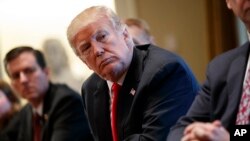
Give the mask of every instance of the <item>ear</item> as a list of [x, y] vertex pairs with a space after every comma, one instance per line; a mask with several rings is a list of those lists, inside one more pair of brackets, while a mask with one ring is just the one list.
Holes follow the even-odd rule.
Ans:
[[124, 40], [126, 42], [127, 46], [130, 46], [128, 47], [132, 46], [133, 48], [134, 45], [132, 37], [129, 33], [127, 28], [125, 28], [122, 33]]
[[[129, 33], [127, 28], [125, 28], [122, 33], [124, 39], [127, 44], [127, 45], [131, 44], [131, 41], [133, 44], [133, 40], [132, 37]], [[132, 46], [133, 46], [133, 45], [132, 44]]]
[[125, 40], [132, 38], [131, 37], [129, 33], [127, 28], [125, 27], [123, 31], [122, 32], [123, 35]]
[[232, 8], [230, 1], [231, 0], [226, 0], [227, 6], [229, 9], [233, 9]]
[[50, 69], [47, 67], [46, 66], [43, 70], [43, 71], [48, 77], [50, 74]]

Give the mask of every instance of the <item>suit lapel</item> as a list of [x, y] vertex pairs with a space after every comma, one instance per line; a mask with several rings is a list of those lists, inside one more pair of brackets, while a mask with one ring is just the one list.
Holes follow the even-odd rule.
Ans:
[[[106, 140], [112, 140], [112, 139], [108, 137], [112, 137], [111, 129], [110, 114], [109, 94], [109, 90], [106, 81], [100, 79], [98, 83], [97, 81], [97, 88], [95, 92], [94, 93], [94, 120], [93, 118], [96, 128], [96, 129], [99, 135], [101, 135], [100, 138]], [[109, 127], [110, 127], [110, 128], [106, 128]]]
[[55, 94], [57, 90], [57, 88], [54, 84], [50, 83], [49, 85], [49, 89], [45, 96], [45, 97], [43, 101], [43, 111], [42, 118], [43, 118], [42, 125], [42, 129], [41, 133], [42, 141], [47, 139], [49, 135], [48, 131], [49, 132], [50, 132], [48, 128], [48, 122], [50, 117], [51, 109], [52, 109], [51, 107], [53, 102], [56, 98], [56, 95]]
[[226, 124], [230, 123], [232, 124], [228, 126], [232, 126], [232, 125], [236, 124], [229, 121], [235, 121], [238, 110], [239, 104], [241, 99], [243, 83], [248, 60], [249, 50], [248, 44], [247, 44], [241, 47], [241, 52], [239, 56], [236, 56], [236, 59], [233, 60], [232, 64], [229, 69], [229, 73], [227, 78], [228, 88], [228, 94], [229, 92], [228, 99], [228, 106], [225, 113], [226, 113], [224, 117], [225, 123]]
[[22, 138], [22, 140], [28, 141], [32, 141], [33, 135], [32, 117], [32, 109], [31, 105], [27, 105], [29, 106], [25, 107], [25, 111], [24, 115], [21, 116], [24, 116], [20, 119], [22, 120], [21, 123], [22, 125], [19, 127], [27, 127], [27, 129], [22, 129], [20, 130]]
[[145, 56], [146, 52], [140, 51], [136, 48], [135, 47], [133, 54], [133, 56], [132, 61], [126, 76], [123, 83], [121, 90], [121, 92], [119, 93], [117, 109], [117, 124], [119, 131], [119, 135], [122, 135], [123, 128], [127, 121], [133, 102], [133, 100], [136, 95], [137, 86], [138, 86], [142, 72], [143, 67], [142, 64], [144, 63], [142, 63]]

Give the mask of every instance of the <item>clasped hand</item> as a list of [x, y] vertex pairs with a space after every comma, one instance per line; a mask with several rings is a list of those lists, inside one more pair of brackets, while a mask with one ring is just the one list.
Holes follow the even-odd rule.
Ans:
[[195, 122], [186, 127], [184, 131], [184, 135], [181, 140], [182, 141], [230, 141], [230, 136], [228, 132], [222, 125], [220, 121], [216, 120], [215, 122], [209, 123]]

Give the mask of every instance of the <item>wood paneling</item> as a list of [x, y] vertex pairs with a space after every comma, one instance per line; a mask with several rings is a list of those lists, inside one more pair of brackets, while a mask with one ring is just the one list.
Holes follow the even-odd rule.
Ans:
[[220, 54], [228, 50], [236, 47], [237, 43], [235, 19], [233, 12], [231, 11], [227, 8], [225, 0], [206, 0], [207, 12], [208, 29], [209, 51], [209, 55], [210, 59], [214, 58], [215, 56]]

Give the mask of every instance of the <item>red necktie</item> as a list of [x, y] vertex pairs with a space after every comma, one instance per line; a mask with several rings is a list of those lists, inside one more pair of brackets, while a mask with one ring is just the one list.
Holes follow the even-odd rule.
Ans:
[[111, 109], [111, 121], [112, 133], [113, 141], [118, 141], [118, 137], [117, 122], [117, 108], [118, 94], [121, 87], [119, 84], [115, 83], [113, 83], [111, 90], [113, 94]]
[[33, 134], [33, 141], [41, 141], [41, 131], [42, 125], [41, 124], [42, 120], [41, 116], [36, 113], [34, 114], [33, 115], [33, 131], [34, 129]]
[[250, 108], [250, 70], [249, 68], [247, 74], [246, 72], [247, 77], [246, 77], [243, 85], [243, 89], [242, 96], [239, 108], [239, 111], [237, 115], [236, 124], [238, 125], [242, 125], [249, 124]]

